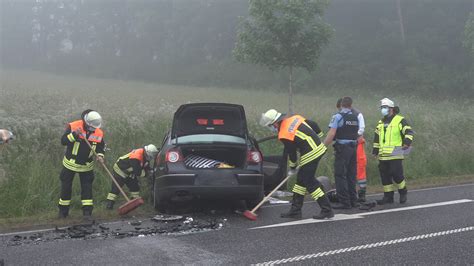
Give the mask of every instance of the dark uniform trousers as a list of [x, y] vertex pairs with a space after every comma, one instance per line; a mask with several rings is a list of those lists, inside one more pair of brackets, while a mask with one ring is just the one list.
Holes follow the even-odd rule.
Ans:
[[[81, 172], [77, 172], [70, 170], [63, 166], [63, 168], [60, 174], [61, 186], [61, 191], [60, 196], [62, 201], [70, 201], [72, 192], [72, 185], [75, 174], [78, 173], [80, 178], [81, 190], [81, 197], [83, 209], [88, 209], [92, 210], [93, 206], [92, 198], [92, 185], [94, 178], [94, 171]], [[65, 204], [65, 206], [69, 207], [69, 204]], [[60, 208], [64, 206], [60, 206]]]
[[[124, 178], [118, 174], [114, 171], [113, 174], [115, 179], [120, 186], [121, 188], [125, 184], [131, 192], [137, 192], [140, 190], [139, 187], [138, 177], [132, 178], [130, 177]], [[112, 185], [111, 193], [118, 195], [120, 192], [114, 182]]]
[[394, 188], [390, 189], [391, 188], [387, 186], [393, 185], [393, 181], [397, 184], [399, 189], [405, 189], [404, 179], [405, 181], [403, 170], [402, 159], [397, 159], [393, 160], [379, 160], [379, 171], [381, 176], [381, 180], [384, 187], [384, 192], [389, 192], [394, 190]]
[[334, 172], [335, 178], [336, 188], [338, 201], [344, 205], [349, 206], [357, 200], [356, 183], [357, 160], [356, 155], [356, 144], [339, 144], [334, 144], [335, 156], [335, 160], [334, 164], [335, 174]]
[[322, 156], [321, 156], [316, 159], [300, 167], [299, 172], [298, 170], [297, 176], [296, 185], [306, 188], [306, 190], [310, 195], [314, 192], [319, 188], [323, 189], [322, 188], [321, 183], [315, 178], [315, 174], [320, 160]]

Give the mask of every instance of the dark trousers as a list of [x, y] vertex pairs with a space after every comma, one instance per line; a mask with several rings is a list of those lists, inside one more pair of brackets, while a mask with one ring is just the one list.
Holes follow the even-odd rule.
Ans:
[[321, 157], [320, 157], [300, 167], [297, 174], [296, 183], [293, 192], [305, 196], [304, 189], [310, 194], [314, 193], [318, 188], [322, 189], [321, 184], [315, 177], [315, 174]]
[[336, 187], [336, 191], [337, 197], [339, 202], [350, 207], [351, 203], [357, 201], [356, 182], [357, 163], [356, 156], [356, 146], [352, 144], [334, 144], [335, 155], [334, 170]]
[[[119, 175], [114, 171], [114, 177], [117, 182], [120, 186], [121, 187], [125, 184], [128, 188], [130, 192], [139, 192], [140, 189], [139, 188], [138, 178], [137, 177], [133, 178], [127, 177], [128, 178], [124, 178]], [[110, 193], [117, 195], [121, 192], [119, 190], [117, 187], [113, 181], [111, 191]]]
[[406, 185], [405, 184], [405, 177], [404, 177], [402, 161], [404, 161], [400, 159], [394, 160], [379, 160], [379, 170], [381, 178], [382, 184], [384, 187], [384, 192], [390, 192], [395, 190], [395, 187], [392, 187], [394, 181], [396, 183], [399, 189], [405, 189]]
[[[92, 194], [92, 186], [94, 178], [94, 174], [93, 171], [83, 172], [76, 172], [68, 169], [63, 166], [63, 168], [60, 174], [61, 185], [60, 200], [60, 207], [69, 207], [69, 203], [71, 199], [72, 189], [72, 185], [75, 174], [78, 173], [80, 178], [81, 190], [81, 197], [83, 209], [93, 209]], [[61, 201], [67, 202], [61, 205]]]

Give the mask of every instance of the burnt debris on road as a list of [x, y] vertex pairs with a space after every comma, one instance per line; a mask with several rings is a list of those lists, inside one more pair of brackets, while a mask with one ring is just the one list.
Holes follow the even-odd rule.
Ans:
[[202, 219], [190, 217], [174, 215], [157, 215], [152, 218], [141, 220], [133, 219], [135, 220], [101, 224], [93, 222], [86, 224], [73, 225], [68, 227], [62, 228], [57, 227], [53, 230], [26, 234], [19, 234], [3, 238], [3, 242], [8, 246], [16, 246], [30, 244], [39, 244], [44, 242], [55, 241], [66, 239], [81, 239], [85, 240], [92, 239], [108, 239], [113, 238], [117, 239], [131, 237], [140, 237], [157, 235], [178, 234], [187, 234], [221, 229], [228, 220], [224, 218], [212, 218]]

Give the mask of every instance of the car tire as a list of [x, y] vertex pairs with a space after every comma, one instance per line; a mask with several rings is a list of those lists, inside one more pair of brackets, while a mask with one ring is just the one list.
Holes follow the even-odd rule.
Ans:
[[256, 198], [247, 200], [245, 201], [248, 209], [250, 209], [254, 208], [257, 204], [261, 202], [264, 197], [264, 193], [263, 188], [258, 194]]

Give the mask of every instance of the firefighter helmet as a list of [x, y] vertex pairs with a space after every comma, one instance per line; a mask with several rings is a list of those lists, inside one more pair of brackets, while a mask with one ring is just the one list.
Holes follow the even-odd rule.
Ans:
[[278, 121], [282, 116], [282, 114], [278, 112], [278, 111], [274, 109], [271, 109], [262, 114], [261, 117], [259, 124], [262, 126], [268, 126]]
[[102, 119], [99, 113], [95, 111], [92, 111], [85, 114], [84, 119], [85, 123], [89, 126], [95, 128], [99, 128], [101, 127]]
[[150, 144], [144, 147], [146, 156], [148, 161], [149, 161], [153, 160], [158, 153], [159, 152], [156, 146], [152, 144]]
[[380, 106], [387, 106], [393, 108], [394, 106], [394, 102], [391, 100], [387, 98], [385, 98], [380, 101]]

